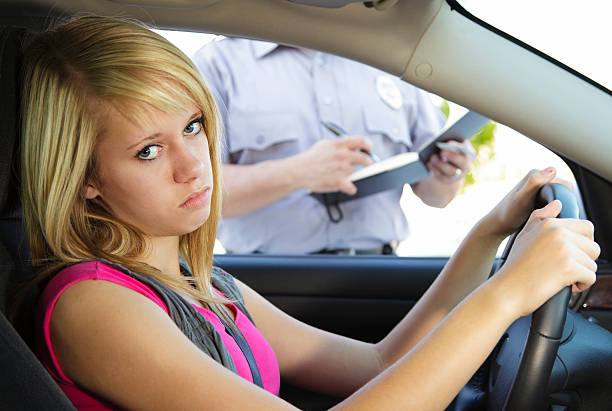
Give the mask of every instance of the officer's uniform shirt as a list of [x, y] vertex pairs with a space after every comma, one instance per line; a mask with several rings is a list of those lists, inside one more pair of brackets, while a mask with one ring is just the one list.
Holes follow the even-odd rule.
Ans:
[[[331, 121], [342, 126], [351, 135], [366, 135], [373, 142], [373, 152], [381, 159], [403, 152], [416, 150], [423, 142], [438, 134], [446, 120], [440, 110], [433, 105], [425, 92], [379, 70], [354, 61], [320, 52], [281, 46], [271, 43], [241, 39], [225, 39], [207, 44], [195, 54], [194, 58], [219, 106], [225, 129], [223, 161], [234, 164], [249, 164], [292, 156], [308, 149], [319, 140], [337, 138], [321, 124], [321, 120]], [[399, 188], [340, 204], [344, 216], [338, 224], [331, 221], [324, 206], [304, 189], [296, 191], [278, 201], [246, 215], [221, 221], [217, 237], [228, 251], [236, 253], [307, 253], [325, 249], [371, 249], [394, 240], [403, 240], [408, 234], [408, 224], [399, 205], [402, 190]]]

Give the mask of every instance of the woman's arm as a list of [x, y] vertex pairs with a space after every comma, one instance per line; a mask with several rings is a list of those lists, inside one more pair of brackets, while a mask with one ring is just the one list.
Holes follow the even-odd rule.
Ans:
[[[277, 355], [282, 377], [294, 384], [315, 391], [343, 397], [350, 395], [402, 357], [440, 323], [455, 306], [487, 278], [497, 247], [491, 240], [483, 225], [479, 225], [473, 230], [452, 259], [425, 294], [397, 326], [378, 344], [365, 343], [314, 328], [289, 316], [274, 306], [247, 286], [237, 281], [249, 310], [259, 328], [269, 341]], [[463, 310], [471, 317], [480, 313], [482, 298], [471, 302], [470, 306], [475, 308]], [[456, 344], [451, 337], [448, 341], [448, 353], [439, 351], [438, 355], [452, 355]], [[449, 325], [445, 335], [452, 335], [455, 330]], [[422, 372], [419, 378], [430, 378], [426, 372]], [[490, 315], [495, 312], [495, 307], [487, 307]], [[419, 357], [428, 362], [429, 353]], [[500, 334], [508, 326], [504, 320]]]
[[384, 369], [374, 345], [338, 335], [308, 325], [283, 312], [245, 284], [236, 280], [249, 311], [255, 323], [272, 347], [277, 357], [282, 379], [298, 386], [317, 392], [343, 397], [348, 396]]
[[[592, 225], [586, 221], [553, 219], [560, 212], [560, 202], [554, 202], [541, 209], [533, 212], [527, 225], [517, 238], [514, 249], [503, 269], [495, 276], [474, 290], [421, 340], [403, 343], [398, 336], [413, 324], [409, 319], [395, 331], [397, 340], [395, 350], [384, 359], [375, 346], [340, 337], [314, 329], [284, 315], [247, 287], [241, 284], [247, 305], [260, 329], [269, 340], [278, 357], [282, 375], [303, 386], [338, 395], [356, 390], [348, 399], [338, 405], [338, 409], [440, 409], [447, 405], [489, 354], [505, 330], [515, 319], [532, 311], [565, 286], [577, 283], [582, 290], [594, 282], [595, 261], [600, 249], [593, 241]], [[390, 358], [405, 349], [409, 350], [385, 369]]]
[[[279, 354], [281, 366], [284, 377], [299, 385], [318, 391], [339, 395], [346, 395], [352, 392], [403, 356], [429, 333], [467, 296], [482, 284], [488, 277], [498, 246], [505, 237], [518, 229], [527, 218], [533, 206], [536, 194], [540, 187], [554, 179], [554, 168], [538, 171], [534, 171], [525, 177], [506, 197], [500, 204], [478, 223], [463, 242], [431, 287], [410, 312], [385, 339], [376, 345], [362, 343], [313, 329], [287, 316], [244, 286], [243, 293], [259, 327], [269, 339], [273, 341], [273, 346]], [[495, 306], [478, 308], [473, 312], [495, 312]], [[291, 332], [278, 331], [277, 325], [282, 322]], [[319, 374], [325, 369], [325, 378], [314, 380], [310, 376]], [[285, 349], [289, 352], [299, 352], [296, 356], [283, 356]], [[543, 253], [558, 253], [557, 249], [546, 248]], [[537, 211], [532, 218], [538, 219], [543, 211]], [[455, 346], [456, 341], [448, 341], [449, 347]], [[587, 232], [585, 236], [592, 239], [592, 235]]]
[[314, 391], [340, 396], [348, 396], [404, 355], [444, 319], [447, 314], [467, 295], [486, 280], [500, 240], [487, 230], [486, 224], [479, 224], [472, 231], [438, 277], [419, 301], [396, 327], [379, 344], [370, 344], [343, 337], [314, 328], [289, 316], [275, 307], [247, 286], [237, 281], [249, 310], [253, 316], [256, 324], [269, 341], [277, 354], [283, 378], [297, 385]]
[[504, 239], [519, 228], [527, 219], [534, 206], [536, 194], [542, 186], [553, 181], [556, 173], [552, 167], [539, 171], [531, 171], [518, 183], [492, 211], [479, 221], [466, 237], [434, 282], [409, 313], [377, 346], [385, 366], [392, 364], [416, 344], [436, 326], [461, 301], [489, 277], [497, 250]]
[[384, 339], [376, 345], [385, 368], [391, 365], [418, 343], [448, 315], [461, 301], [488, 278], [498, 248], [503, 238], [491, 231], [485, 221], [483, 220], [473, 228], [443, 269], [436, 279], [411, 310]]

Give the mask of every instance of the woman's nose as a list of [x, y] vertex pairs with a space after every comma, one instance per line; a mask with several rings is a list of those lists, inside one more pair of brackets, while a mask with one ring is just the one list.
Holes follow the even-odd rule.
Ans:
[[174, 168], [174, 180], [178, 183], [184, 183], [189, 182], [200, 177], [202, 174], [204, 167], [203, 161], [200, 157], [200, 153], [196, 150], [191, 149], [188, 145], [183, 144], [175, 149]]

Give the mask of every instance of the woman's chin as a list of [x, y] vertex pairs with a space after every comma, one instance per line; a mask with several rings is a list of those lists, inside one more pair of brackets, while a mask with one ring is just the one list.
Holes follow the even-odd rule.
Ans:
[[151, 237], [172, 237], [186, 235], [191, 233], [195, 231], [201, 227], [206, 221], [206, 219], [190, 223], [185, 222], [179, 227], [175, 226], [173, 227], [169, 227], [160, 230], [158, 226], [156, 230], [144, 230], [147, 235]]
[[183, 235], [188, 234], [196, 230], [205, 224], [208, 219], [209, 213], [205, 213], [207, 214], [201, 218], [194, 221], [184, 227], [183, 232], [179, 235]]

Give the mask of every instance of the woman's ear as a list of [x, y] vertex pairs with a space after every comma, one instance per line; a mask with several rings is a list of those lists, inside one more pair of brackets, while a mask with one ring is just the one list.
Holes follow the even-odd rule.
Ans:
[[85, 199], [91, 200], [99, 196], [101, 196], [101, 194], [96, 186], [92, 183], [88, 183], [85, 188], [84, 193]]

